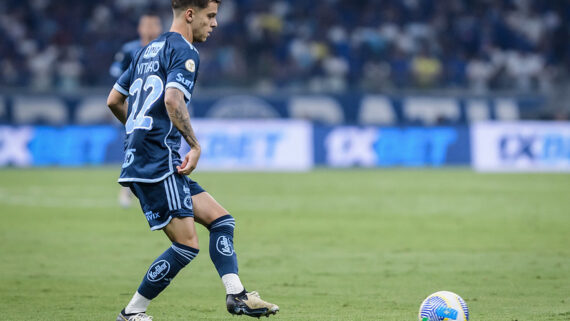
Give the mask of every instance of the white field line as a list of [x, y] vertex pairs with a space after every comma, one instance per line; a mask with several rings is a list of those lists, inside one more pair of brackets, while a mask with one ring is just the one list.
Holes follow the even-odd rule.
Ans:
[[[0, 188], [0, 213], [3, 205], [14, 205], [30, 207], [70, 208], [115, 208], [119, 206], [116, 197], [104, 198], [97, 198], [87, 195], [78, 196], [73, 192], [73, 188], [59, 188], [55, 190], [49, 190], [49, 195], [46, 189], [36, 187], [32, 187], [24, 190], [20, 189], [16, 191]], [[69, 192], [65, 193], [66, 189]]]

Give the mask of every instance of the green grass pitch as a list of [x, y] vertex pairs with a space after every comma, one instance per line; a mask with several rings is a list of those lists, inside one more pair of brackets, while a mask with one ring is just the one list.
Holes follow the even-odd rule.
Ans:
[[[465, 169], [441, 170], [318, 170], [308, 173], [197, 173], [193, 176], [237, 218], [237, 227], [235, 240], [242, 279], [248, 290], [258, 290], [266, 300], [277, 303], [281, 309], [275, 320], [417, 320], [417, 311], [422, 300], [428, 295], [439, 290], [455, 291], [467, 301], [473, 320], [493, 321], [570, 320], [570, 174], [478, 174]], [[138, 205], [128, 210], [120, 209], [116, 200], [119, 187], [115, 182], [119, 168], [69, 169], [48, 169], [27, 170], [0, 169], [0, 320], [113, 320], [132, 295], [149, 265], [169, 244], [162, 232], [150, 232]], [[151, 305], [148, 312], [158, 321], [175, 320], [238, 320], [225, 311], [225, 293], [208, 255], [208, 238], [205, 228], [199, 227], [202, 252]]]

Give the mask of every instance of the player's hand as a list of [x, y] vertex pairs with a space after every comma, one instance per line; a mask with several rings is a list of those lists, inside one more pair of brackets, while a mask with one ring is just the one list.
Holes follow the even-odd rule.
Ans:
[[195, 147], [190, 150], [185, 156], [183, 161], [181, 165], [177, 166], [177, 170], [179, 174], [184, 175], [189, 175], [196, 167], [201, 153], [201, 149], [199, 147]]

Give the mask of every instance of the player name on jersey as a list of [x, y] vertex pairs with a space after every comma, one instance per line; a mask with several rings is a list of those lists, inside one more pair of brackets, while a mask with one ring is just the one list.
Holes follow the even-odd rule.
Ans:
[[145, 62], [137, 64], [136, 69], [137, 71], [137, 75], [140, 75], [148, 73], [153, 73], [157, 72], [160, 68], [160, 64], [159, 61], [152, 61], [150, 62]]

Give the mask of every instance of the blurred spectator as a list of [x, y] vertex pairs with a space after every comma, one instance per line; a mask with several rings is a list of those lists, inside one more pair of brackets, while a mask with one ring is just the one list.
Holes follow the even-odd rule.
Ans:
[[72, 92], [80, 87], [80, 77], [82, 73], [82, 65], [79, 59], [81, 55], [80, 48], [74, 46], [70, 46], [65, 48], [61, 58], [59, 62], [56, 67], [57, 69], [58, 86], [62, 91], [67, 92]]
[[31, 85], [33, 89], [40, 90], [47, 90], [53, 85], [54, 81], [53, 74], [55, 70], [54, 65], [58, 55], [58, 47], [51, 45], [40, 50], [34, 49], [30, 51], [30, 57], [27, 65], [31, 75]]
[[412, 58], [411, 66], [411, 70], [414, 77], [414, 81], [415, 85], [419, 88], [433, 88], [440, 84], [439, 83], [442, 73], [442, 65], [439, 59], [430, 53], [428, 49], [424, 48], [422, 51]]
[[537, 54], [522, 51], [514, 51], [507, 54], [506, 65], [506, 69], [507, 77], [514, 80], [514, 88], [520, 91], [529, 91], [537, 86], [539, 76], [544, 67], [544, 63], [541, 57]]
[[481, 54], [476, 56], [467, 63], [466, 72], [469, 84], [469, 88], [474, 92], [479, 94], [488, 92], [491, 80], [495, 73], [495, 67], [492, 63], [488, 58]]
[[[323, 91], [365, 90], [380, 91], [386, 88], [467, 88], [479, 92], [501, 89], [526, 91], [533, 90], [551, 91], [557, 82], [569, 81], [570, 61], [570, 2], [565, 0], [451, 0], [447, 1], [425, 0], [332, 0], [314, 1], [292, 0], [224, 0], [219, 13], [219, 26], [212, 41], [198, 46], [202, 56], [199, 85], [205, 87], [241, 87], [268, 90], [291, 89]], [[65, 0], [35, 0], [29, 1], [3, 0], [0, 4], [0, 86], [25, 86], [40, 90], [58, 89], [69, 90], [83, 86], [109, 86], [114, 81], [105, 71], [122, 44], [136, 36], [137, 19], [143, 12], [154, 11], [164, 18], [169, 16], [169, 2], [160, 0], [104, 0], [93, 2]], [[162, 23], [169, 25], [168, 17]]]

